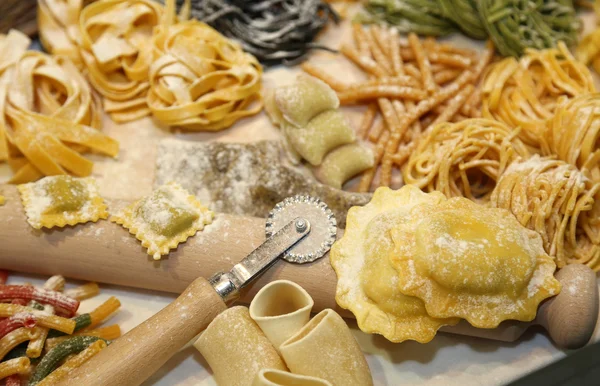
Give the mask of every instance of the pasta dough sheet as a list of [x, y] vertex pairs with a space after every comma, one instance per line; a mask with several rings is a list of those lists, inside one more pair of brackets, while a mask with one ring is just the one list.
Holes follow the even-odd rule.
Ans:
[[284, 371], [288, 370], [283, 361], [267, 338], [250, 317], [248, 307], [236, 306], [225, 311], [215, 318], [194, 344], [207, 361], [211, 368], [216, 382], [221, 386], [251, 386], [259, 371], [266, 368]]
[[252, 386], [333, 386], [330, 382], [319, 378], [307, 376], [271, 369], [263, 369], [258, 373], [253, 382]]

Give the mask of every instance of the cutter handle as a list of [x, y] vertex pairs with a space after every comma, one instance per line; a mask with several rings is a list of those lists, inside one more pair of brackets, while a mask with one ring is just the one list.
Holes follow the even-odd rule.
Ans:
[[156, 371], [179, 350], [199, 333], [208, 326], [215, 317], [227, 308], [225, 304], [206, 279], [200, 277], [193, 281], [183, 293], [172, 303], [150, 318], [115, 341], [79, 368], [70, 373], [59, 385], [114, 386], [132, 386], [141, 384]]

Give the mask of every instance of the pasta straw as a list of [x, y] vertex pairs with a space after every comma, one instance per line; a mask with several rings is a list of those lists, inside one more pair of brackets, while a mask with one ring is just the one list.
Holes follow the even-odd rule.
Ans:
[[28, 373], [30, 366], [30, 362], [29, 358], [25, 357], [22, 357], [13, 359], [0, 363], [0, 380], [16, 374], [24, 374]]
[[39, 386], [49, 386], [57, 384], [61, 379], [67, 376], [72, 371], [80, 366], [98, 353], [107, 346], [106, 342], [102, 340], [98, 340], [73, 357], [69, 359], [62, 365], [53, 371], [40, 382], [36, 384]]

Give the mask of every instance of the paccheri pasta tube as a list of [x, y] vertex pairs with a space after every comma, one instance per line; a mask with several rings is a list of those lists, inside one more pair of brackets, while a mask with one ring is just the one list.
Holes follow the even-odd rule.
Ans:
[[309, 321], [311, 312], [314, 302], [308, 293], [301, 287], [295, 283], [285, 280], [280, 280], [268, 284], [259, 291], [254, 298], [249, 307], [250, 317], [259, 325], [261, 329], [277, 349], [282, 343], [299, 330]]
[[294, 373], [322, 378], [330, 382], [335, 386], [355, 385], [360, 386], [368, 386], [373, 384], [369, 368], [361, 350], [343, 319], [334, 310], [326, 309], [318, 314], [299, 331], [280, 346], [280, 352], [290, 370]]
[[286, 371], [286, 366], [271, 343], [251, 318], [246, 307], [239, 306], [228, 309], [215, 318], [194, 344], [207, 361], [211, 368], [216, 381], [221, 386], [234, 386], [251, 385], [257, 373], [264, 368], [268, 368]]

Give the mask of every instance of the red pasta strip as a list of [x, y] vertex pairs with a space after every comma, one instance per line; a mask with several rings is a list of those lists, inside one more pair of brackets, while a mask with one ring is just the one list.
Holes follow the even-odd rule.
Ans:
[[5, 386], [21, 386], [21, 379], [19, 374], [14, 374], [5, 378]]
[[0, 338], [4, 337], [7, 334], [16, 329], [21, 327], [32, 328], [37, 324], [37, 319], [35, 315], [25, 312], [21, 312], [23, 313], [18, 313], [10, 317], [0, 321]]
[[79, 306], [79, 301], [71, 298], [59, 292], [41, 289], [36, 288], [32, 286], [6, 285], [2, 285], [0, 288], [0, 301], [4, 301], [14, 299], [20, 299], [35, 300], [41, 303], [48, 304], [62, 311], [69, 316], [74, 316]]
[[15, 304], [25, 306], [29, 303], [28, 302], [26, 299], [12, 299], [11, 302], [11, 304]]

